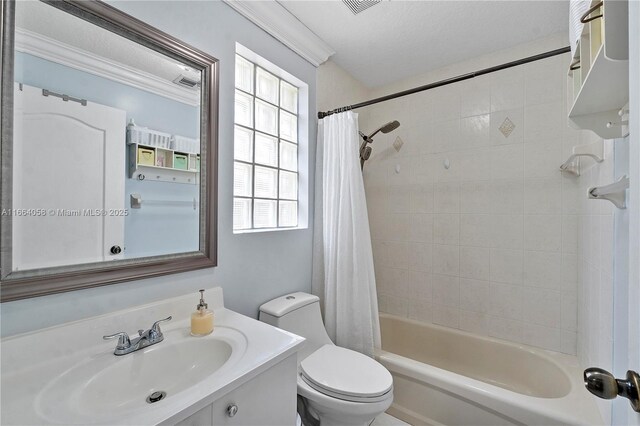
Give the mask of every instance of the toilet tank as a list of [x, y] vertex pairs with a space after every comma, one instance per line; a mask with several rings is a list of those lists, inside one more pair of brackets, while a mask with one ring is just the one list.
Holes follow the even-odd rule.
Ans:
[[301, 292], [297, 292], [274, 299], [264, 304], [260, 308], [259, 320], [264, 322], [303, 337], [306, 339], [300, 352], [299, 351], [298, 362], [300, 362], [316, 350], [327, 344], [333, 344], [325, 330], [320, 311], [319, 298], [313, 295]]

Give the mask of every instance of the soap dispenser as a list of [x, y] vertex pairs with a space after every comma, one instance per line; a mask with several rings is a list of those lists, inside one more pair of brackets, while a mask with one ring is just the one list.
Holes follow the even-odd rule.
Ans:
[[191, 316], [191, 336], [204, 336], [209, 334], [213, 331], [214, 323], [214, 312], [208, 309], [208, 304], [204, 300], [204, 288], [200, 290], [200, 300], [196, 308], [197, 308], [196, 312], [193, 312]]

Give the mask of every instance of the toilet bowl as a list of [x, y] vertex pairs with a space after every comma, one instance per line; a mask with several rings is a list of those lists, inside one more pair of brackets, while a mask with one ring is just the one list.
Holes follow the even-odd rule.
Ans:
[[298, 395], [303, 398], [305, 412], [301, 414], [303, 419], [311, 417], [319, 421], [321, 426], [354, 425], [363, 426], [368, 425], [391, 405], [393, 398], [393, 383], [391, 374], [383, 366], [373, 359], [354, 351], [334, 345], [328, 336], [321, 319], [318, 297], [300, 292], [280, 297], [264, 304], [260, 308], [260, 320], [290, 332], [300, 335], [306, 339], [298, 356]]

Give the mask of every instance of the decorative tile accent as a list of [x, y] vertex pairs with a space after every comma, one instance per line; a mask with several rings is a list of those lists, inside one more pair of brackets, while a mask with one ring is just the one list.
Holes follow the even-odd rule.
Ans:
[[398, 136], [395, 140], [393, 144], [393, 146], [398, 153], [404, 143], [402, 139]]
[[505, 138], [508, 138], [515, 128], [516, 127], [514, 123], [507, 117], [500, 126], [499, 128], [500, 132], [504, 135]]

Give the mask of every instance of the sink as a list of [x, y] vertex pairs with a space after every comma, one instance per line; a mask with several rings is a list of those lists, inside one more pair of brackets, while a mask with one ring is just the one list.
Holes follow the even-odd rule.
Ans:
[[210, 336], [203, 338], [188, 337], [175, 339], [168, 338], [163, 342], [133, 353], [117, 357], [111, 353], [95, 356], [69, 369], [47, 385], [37, 396], [35, 405], [38, 412], [46, 418], [62, 416], [56, 421], [65, 422], [71, 419], [66, 415], [73, 413], [73, 418], [77, 420], [79, 415], [89, 418], [113, 415], [126, 416], [128, 412], [141, 409], [149, 404], [146, 398], [155, 392], [163, 392], [167, 395], [153, 404], [160, 405], [180, 392], [197, 384], [219, 370], [227, 363], [233, 352], [232, 347], [228, 342]]
[[[163, 346], [159, 344], [139, 353], [133, 353], [131, 357], [123, 356], [113, 365], [97, 373], [80, 389], [79, 406], [88, 413], [110, 412], [115, 408], [121, 411], [139, 407], [151, 393], [164, 390], [167, 398], [197, 383], [223, 366], [231, 355], [231, 347], [227, 342], [211, 339], [201, 341], [193, 341]], [[91, 363], [81, 369], [91, 368]]]

